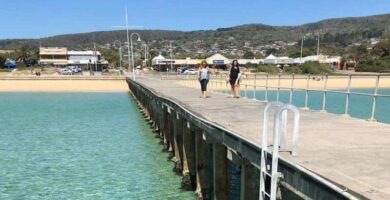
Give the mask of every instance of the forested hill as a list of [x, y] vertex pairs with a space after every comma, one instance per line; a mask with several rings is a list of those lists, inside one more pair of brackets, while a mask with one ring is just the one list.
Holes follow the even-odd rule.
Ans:
[[[253, 47], [269, 44], [275, 41], [279, 41], [290, 42], [299, 41], [302, 35], [310, 37], [318, 33], [321, 33], [322, 42], [327, 43], [332, 43], [342, 47], [352, 43], [359, 42], [371, 38], [380, 38], [390, 35], [390, 14], [379, 15], [364, 17], [344, 18], [323, 20], [318, 22], [295, 26], [274, 26], [259, 24], [250, 24], [227, 28], [221, 28], [214, 30], [203, 30], [186, 32], [182, 31], [150, 30], [135, 30], [141, 34], [142, 39], [157, 48], [167, 45], [168, 41], [172, 40], [176, 46], [188, 47], [185, 49], [210, 48], [217, 44], [219, 49], [223, 49], [233, 45], [239, 48], [244, 46], [246, 41]], [[87, 47], [91, 47], [94, 42], [100, 45], [111, 43], [116, 40], [126, 41], [126, 31], [102, 31], [98, 32], [73, 34], [61, 35], [39, 39], [22, 39], [0, 40], [0, 49], [15, 49], [24, 46], [32, 48], [38, 47], [40, 42], [44, 46], [63, 46], [75, 49], [82, 49]]]

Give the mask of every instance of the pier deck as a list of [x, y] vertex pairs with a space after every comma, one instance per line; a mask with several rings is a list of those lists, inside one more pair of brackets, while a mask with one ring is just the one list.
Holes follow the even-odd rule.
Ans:
[[[306, 110], [300, 110], [301, 116], [300, 124], [299, 155], [293, 158], [288, 152], [282, 152], [281, 156], [285, 159], [310, 171], [334, 183], [347, 191], [351, 190], [370, 199], [390, 199], [390, 125], [362, 120], [329, 113]], [[136, 82], [158, 93], [165, 98], [172, 100], [194, 113], [237, 134], [246, 139], [260, 145], [262, 128], [263, 112], [266, 103], [243, 98], [239, 99], [228, 98], [226, 95], [218, 93], [209, 93], [210, 98], [205, 99], [199, 98], [200, 91], [174, 84], [168, 81], [149, 77], [139, 77]]]

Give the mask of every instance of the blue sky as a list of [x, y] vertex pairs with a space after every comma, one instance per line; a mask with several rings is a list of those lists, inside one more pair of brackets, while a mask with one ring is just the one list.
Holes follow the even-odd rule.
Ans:
[[124, 8], [127, 4], [129, 11], [129, 25], [141, 26], [145, 29], [184, 30], [198, 30], [213, 29], [251, 23], [260, 23], [272, 25], [295, 25], [318, 21], [323, 19], [353, 16], [363, 16], [390, 13], [390, 0], [1, 0], [1, 18], [0, 39], [17, 38], [38, 38], [61, 34], [108, 30], [115, 30], [114, 26], [124, 26]]

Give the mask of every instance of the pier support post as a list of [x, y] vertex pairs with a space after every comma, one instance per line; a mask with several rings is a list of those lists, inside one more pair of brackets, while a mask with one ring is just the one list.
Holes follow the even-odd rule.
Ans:
[[168, 148], [168, 155], [169, 153], [168, 159], [170, 159], [170, 160], [174, 158], [174, 123], [175, 117], [176, 117], [172, 109], [168, 108], [168, 123], [167, 132]]
[[213, 177], [214, 195], [213, 199], [216, 200], [224, 200], [228, 199], [229, 190], [229, 186], [228, 179], [229, 175], [227, 155], [227, 149], [224, 145], [214, 142], [213, 145], [213, 172], [214, 176]]
[[189, 122], [184, 123], [183, 121], [182, 126], [183, 130], [182, 135], [182, 148], [183, 154], [182, 159], [183, 169], [182, 188], [186, 190], [191, 190], [195, 189], [196, 179], [196, 165], [195, 144], [195, 132], [191, 131], [191, 127]]
[[161, 135], [163, 143], [163, 149], [164, 151], [168, 151], [169, 149], [168, 132], [169, 134], [169, 114], [165, 106], [163, 109], [163, 126], [161, 131]]
[[174, 168], [173, 170], [177, 173], [182, 173], [182, 168], [183, 170], [182, 163], [182, 148], [179, 148], [181, 143], [182, 137], [182, 121], [179, 115], [176, 111], [175, 114], [172, 114], [173, 124], [173, 140], [174, 152], [174, 156], [173, 160], [175, 164]]
[[195, 135], [196, 141], [195, 150], [196, 148], [196, 192], [198, 196], [198, 200], [201, 200], [210, 199], [209, 195], [209, 190], [210, 190], [209, 186], [208, 177], [208, 145], [204, 139], [203, 138], [203, 134], [201, 130], [197, 130]]
[[250, 200], [258, 200], [259, 198], [259, 190], [260, 184], [259, 186], [260, 181], [259, 179], [260, 173], [259, 169], [258, 169], [245, 159], [243, 159], [241, 167], [241, 199]]

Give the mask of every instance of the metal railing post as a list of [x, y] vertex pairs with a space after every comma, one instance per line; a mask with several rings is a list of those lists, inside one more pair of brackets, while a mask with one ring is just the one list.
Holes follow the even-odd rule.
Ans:
[[370, 121], [376, 121], [375, 117], [376, 105], [378, 90], [379, 83], [380, 79], [380, 75], [378, 74], [376, 77], [376, 82], [375, 89], [372, 101], [372, 107], [371, 116], [369, 120]]
[[348, 77], [348, 81], [347, 92], [346, 96], [345, 109], [344, 115], [346, 116], [350, 115], [348, 114], [349, 108], [349, 103], [350, 93], [351, 81], [352, 77], [349, 73]]
[[224, 75], [220, 74], [220, 80], [219, 84], [220, 82], [219, 86], [219, 90], [222, 94], [223, 92], [223, 76]]
[[209, 79], [210, 85], [210, 91], [213, 92], [214, 92], [214, 82], [212, 77], [210, 75], [210, 81]]
[[308, 74], [307, 77], [307, 81], [305, 93], [305, 104], [304, 109], [308, 109], [306, 110], [310, 109], [308, 107], [308, 94], [309, 90], [310, 76], [312, 75]]
[[247, 83], [245, 83], [245, 90], [244, 95], [245, 93], [245, 98], [247, 98]]
[[294, 85], [295, 74], [293, 72], [292, 76], [290, 88], [289, 103], [292, 104], [293, 93], [293, 89]]
[[265, 102], [268, 102], [268, 83], [269, 75], [267, 72], [266, 77], [266, 81], [265, 90], [266, 88], [265, 93]]
[[[224, 82], [226, 83], [225, 86], [226, 86], [225, 88], [226, 90], [225, 89], [225, 94], [228, 95], [228, 90], [229, 88], [228, 87], [229, 81]], [[226, 79], [227, 77], [229, 75], [226, 75]]]
[[255, 73], [254, 78], [254, 83], [253, 87], [254, 85], [253, 90], [253, 99], [256, 100], [256, 81], [257, 83], [256, 78], [257, 78]]
[[281, 75], [279, 72], [278, 77], [278, 81], [277, 92], [277, 96], [276, 101], [279, 101], [280, 89], [280, 83]]
[[324, 89], [323, 94], [323, 98], [322, 111], [325, 112], [326, 112], [326, 102], [327, 90], [328, 74], [325, 75]]

